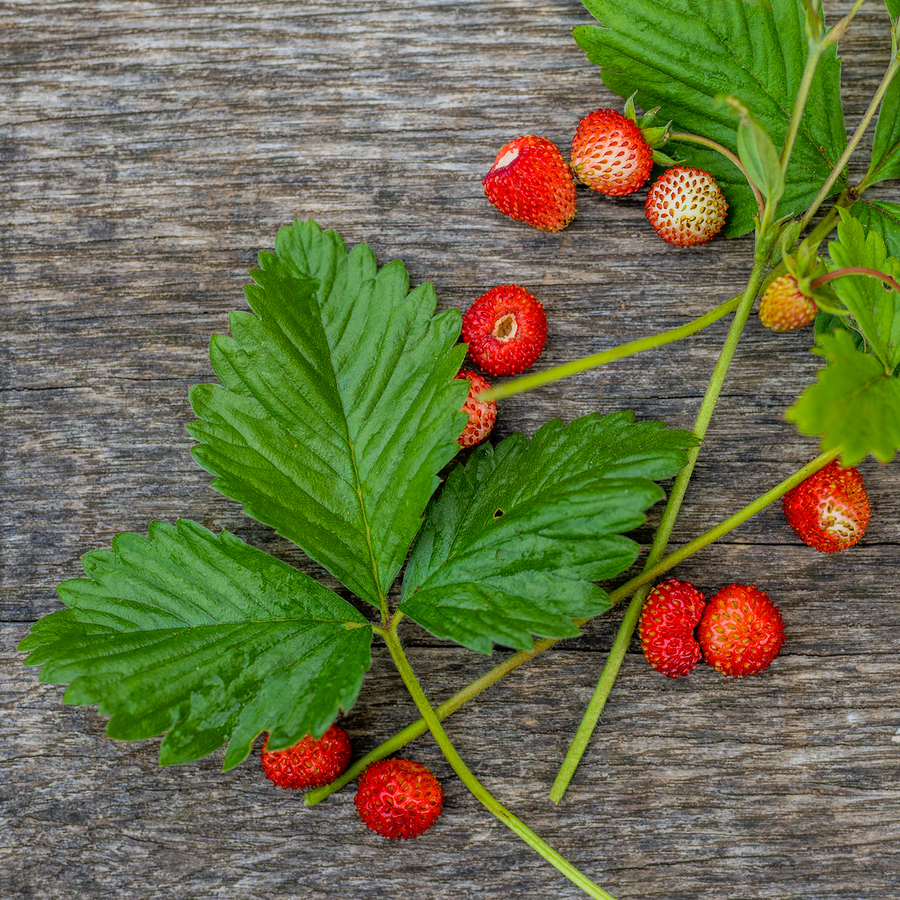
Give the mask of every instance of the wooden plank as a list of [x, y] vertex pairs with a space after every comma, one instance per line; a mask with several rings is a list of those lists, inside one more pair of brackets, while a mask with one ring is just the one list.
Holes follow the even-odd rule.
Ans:
[[[539, 132], [565, 146], [581, 115], [617, 103], [569, 36], [572, 26], [594, 21], [572, 0], [304, 2], [52, 2], [0, 4], [0, 178], [3, 453], [0, 607], [3, 717], [0, 721], [0, 895], [4, 898], [345, 898], [362, 896], [430, 900], [581, 895], [485, 812], [453, 776], [432, 740], [423, 737], [408, 751], [442, 777], [448, 800], [439, 824], [418, 841], [396, 846], [366, 832], [355, 816], [349, 788], [314, 809], [269, 785], [253, 759], [222, 775], [220, 754], [180, 768], [157, 767], [158, 741], [114, 744], [94, 710], [62, 706], [62, 688], [41, 685], [14, 648], [37, 618], [59, 607], [53, 586], [80, 573], [79, 556], [151, 521], [186, 515], [217, 531], [224, 528], [335, 586], [330, 576], [213, 491], [189, 455], [187, 387], [213, 379], [206, 352], [210, 334], [224, 331], [256, 256], [292, 218], [311, 218], [373, 248], [381, 262], [402, 256], [414, 284], [433, 279], [441, 308], [464, 306], [493, 284], [514, 281], [530, 287], [547, 306], [551, 332], [541, 365], [555, 364], [681, 323], [740, 291], [750, 267], [747, 239], [684, 253], [661, 244], [646, 226], [640, 198], [609, 201], [580, 188], [577, 220], [561, 235], [543, 235], [500, 217], [483, 199], [479, 182], [501, 145], [520, 133]], [[597, 734], [564, 802], [554, 808], [545, 797], [621, 620], [620, 608], [514, 675], [449, 721], [450, 735], [479, 778], [553, 845], [620, 899], [888, 900], [900, 894], [897, 667], [900, 644], [900, 488], [895, 465], [862, 464], [875, 507], [867, 538], [850, 553], [828, 558], [799, 544], [772, 508], [678, 568], [706, 591], [733, 580], [757, 582], [780, 603], [788, 626], [785, 650], [766, 675], [737, 684], [703, 668], [676, 683], [652, 674], [633, 644]], [[750, 321], [672, 542], [688, 540], [790, 473], [816, 450], [781, 419], [783, 411], [818, 368], [806, 334], [774, 336]], [[722, 323], [673, 348], [646, 354], [503, 403], [496, 436], [533, 431], [549, 417], [622, 409], [689, 428], [728, 326]], [[361, 755], [415, 716], [385, 653], [379, 651], [357, 706], [344, 722]], [[867, 3], [842, 49], [849, 127], [857, 122], [889, 59], [885, 13]], [[403, 634], [429, 697], [438, 702], [494, 663], [434, 640], [410, 625]], [[896, 182], [875, 187], [875, 198], [899, 200]], [[646, 548], [660, 510], [636, 536]]]

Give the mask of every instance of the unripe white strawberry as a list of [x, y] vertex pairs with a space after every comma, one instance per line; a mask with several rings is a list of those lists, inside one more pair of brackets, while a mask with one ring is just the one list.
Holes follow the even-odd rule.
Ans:
[[682, 247], [696, 246], [710, 240], [723, 229], [726, 219], [728, 205], [714, 178], [708, 173], [699, 169], [680, 166], [674, 166], [666, 171], [651, 187], [648, 193], [645, 206], [647, 216], [654, 229], [666, 242]]

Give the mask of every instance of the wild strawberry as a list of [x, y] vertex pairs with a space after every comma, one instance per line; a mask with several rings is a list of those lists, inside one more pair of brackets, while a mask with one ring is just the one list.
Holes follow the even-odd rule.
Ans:
[[700, 647], [694, 638], [693, 632], [700, 620], [704, 607], [705, 596], [690, 583], [671, 578], [658, 585], [652, 590], [644, 604], [639, 623], [639, 634], [643, 653], [651, 667], [665, 675], [673, 678], [687, 674], [695, 668], [701, 657]]
[[262, 768], [269, 779], [282, 788], [294, 790], [298, 789], [305, 790], [329, 784], [341, 775], [347, 767], [352, 753], [350, 740], [346, 732], [338, 726], [332, 725], [319, 740], [308, 735], [292, 746], [283, 750], [268, 752], [268, 735], [261, 754]]
[[491, 289], [475, 301], [462, 316], [462, 340], [469, 344], [469, 356], [483, 371], [496, 376], [519, 374], [532, 366], [541, 354], [546, 340], [547, 323], [542, 304], [532, 295], [519, 285], [505, 284]]
[[697, 636], [705, 661], [722, 674], [739, 677], [755, 674], [765, 669], [779, 653], [784, 641], [783, 619], [778, 609], [765, 593], [753, 585], [730, 584], [718, 591], [708, 602], [697, 629]]
[[417, 837], [426, 831], [440, 815], [443, 799], [443, 793], [440, 783], [426, 767], [418, 763], [402, 759], [386, 759], [377, 761], [368, 766], [360, 777], [355, 802], [359, 815], [368, 828], [389, 839], [407, 839]]
[[785, 332], [798, 329], [813, 323], [817, 313], [817, 306], [814, 300], [802, 292], [795, 277], [788, 273], [773, 280], [761, 298], [759, 312], [760, 322], [766, 327], [776, 332]]
[[682, 247], [696, 246], [710, 240], [721, 231], [725, 223], [728, 205], [720, 189], [711, 175], [700, 169], [675, 166], [659, 177], [648, 192], [645, 207], [647, 216], [652, 226], [666, 242]]
[[529, 135], [519, 137], [503, 147], [483, 180], [484, 192], [492, 204], [503, 213], [514, 220], [522, 221], [540, 230], [551, 232], [563, 230], [572, 220], [576, 212], [576, 193], [574, 179], [570, 168], [556, 145], [547, 138]]
[[784, 495], [782, 503], [787, 522], [800, 539], [821, 552], [832, 553], [848, 548], [858, 542], [867, 528], [870, 517], [870, 503], [860, 472], [855, 468], [842, 468], [838, 461], [834, 460]]
[[593, 190], [611, 196], [625, 196], [641, 188], [649, 176], [653, 163], [652, 151], [637, 123], [613, 109], [600, 109], [581, 119], [572, 142], [571, 165], [576, 177]]
[[497, 405], [495, 401], [482, 402], [476, 399], [478, 394], [483, 391], [488, 390], [491, 386], [484, 377], [469, 369], [463, 369], [454, 378], [459, 379], [467, 379], [470, 383], [469, 394], [462, 408], [469, 416], [469, 420], [462, 434], [458, 439], [458, 443], [465, 449], [476, 445], [483, 441], [490, 433], [495, 423], [497, 415]]

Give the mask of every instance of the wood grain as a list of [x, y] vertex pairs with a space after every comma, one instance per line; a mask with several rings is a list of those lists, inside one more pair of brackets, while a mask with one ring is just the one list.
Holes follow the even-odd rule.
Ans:
[[[220, 754], [176, 769], [156, 766], [157, 741], [112, 743], [96, 711], [62, 705], [63, 688], [41, 685], [14, 648], [37, 618], [59, 607], [54, 585], [80, 574], [79, 556], [123, 531], [145, 532], [148, 521], [188, 516], [215, 530], [225, 528], [334, 585], [329, 575], [214, 492], [189, 455], [187, 388], [212, 379], [207, 353], [210, 334], [227, 330], [226, 311], [242, 307], [246, 272], [282, 225], [306, 217], [372, 246], [381, 262], [402, 256], [415, 284], [432, 279], [442, 308], [465, 305], [492, 285], [512, 280], [530, 287], [547, 306], [551, 333], [541, 365], [550, 365], [682, 323], [739, 291], [749, 270], [749, 241], [718, 242], [700, 253], [662, 246], [646, 226], [640, 199], [603, 200], [580, 188], [577, 220], [561, 235], [544, 235], [500, 217], [481, 195], [480, 180], [501, 145], [520, 133], [538, 132], [565, 146], [582, 114], [617, 102], [571, 39], [571, 27], [594, 22], [575, 0], [228, 2], [46, 0], [0, 3], [0, 166], [2, 409], [0, 824], [0, 898], [244, 899], [583, 897], [472, 800], [427, 737], [408, 749], [444, 780], [447, 810], [436, 827], [416, 842], [396, 846], [368, 833], [355, 818], [350, 788], [314, 808], [270, 786], [252, 759], [223, 775]], [[706, 590], [734, 580], [756, 582], [782, 606], [789, 636], [782, 655], [765, 675], [736, 684], [702, 668], [677, 683], [653, 675], [633, 645], [595, 738], [562, 805], [553, 808], [545, 798], [622, 616], [618, 609], [524, 668], [448, 721], [449, 733], [477, 775], [540, 834], [621, 900], [889, 900], [900, 895], [900, 759], [897, 664], [900, 641], [900, 486], [896, 466], [861, 465], [875, 505], [869, 533], [853, 552], [827, 558], [798, 543], [772, 508], [677, 569]], [[806, 334], [774, 336], [751, 320], [714, 420], [672, 543], [689, 540], [790, 473], [816, 452], [781, 416], [817, 368]], [[496, 435], [532, 431], [548, 418], [622, 409], [689, 428], [728, 326], [721, 323], [673, 348], [649, 353], [503, 403]], [[360, 755], [416, 717], [384, 652], [378, 652], [358, 705], [344, 721]], [[884, 7], [869, 1], [842, 48], [849, 128], [856, 124], [888, 61]], [[403, 638], [434, 703], [494, 664], [407, 627]], [[900, 200], [895, 182], [874, 189], [876, 198]], [[646, 547], [659, 512], [636, 535]]]

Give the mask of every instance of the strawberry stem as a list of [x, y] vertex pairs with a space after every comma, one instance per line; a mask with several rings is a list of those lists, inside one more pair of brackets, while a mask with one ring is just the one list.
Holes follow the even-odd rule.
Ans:
[[700, 317], [676, 328], [603, 351], [495, 386], [478, 394], [476, 399], [481, 402], [496, 401], [552, 383], [581, 372], [683, 339], [711, 325], [735, 309], [741, 297], [734, 297]]
[[[900, 68], [900, 54], [894, 53], [883, 78], [865, 113], [847, 144], [844, 151], [820, 189], [816, 197], [802, 219], [803, 228], [809, 223], [829, 194], [834, 184], [842, 174], [848, 162], [868, 127], [894, 77]], [[874, 182], [878, 180], [877, 174], [878, 168], [873, 160], [869, 170], [854, 192], [857, 196]]]
[[577, 869], [501, 804], [478, 780], [461, 758], [440, 723], [440, 718], [428, 700], [404, 652], [397, 631], [401, 616], [396, 616], [391, 628], [383, 634], [396, 667], [429, 729], [454, 771], [477, 800], [532, 848], [577, 886], [596, 900], [615, 900], [615, 898]]
[[894, 290], [900, 292], [900, 285], [897, 281], [887, 274], [877, 270], [865, 267], [854, 266], [834, 270], [820, 276], [810, 283], [810, 288], [814, 290], [824, 284], [838, 278], [850, 275], [863, 275], [881, 280], [885, 284], [889, 286]]
[[[600, 716], [624, 658], [639, 620], [643, 604], [650, 589], [649, 584], [633, 594], [586, 712], [550, 792], [550, 800], [559, 803], [586, 749], [594, 728]], [[736, 527], [730, 522], [739, 517], [741, 522], [764, 508], [839, 456], [841, 450], [834, 450], [820, 455], [782, 483], [758, 498], [738, 513], [718, 525], [704, 536], [716, 540]], [[677, 555], [686, 558], [700, 547], [691, 547], [696, 541], [685, 545], [665, 560]], [[645, 574], [658, 570], [659, 566], [645, 568]]]
[[[839, 455], [840, 451], [832, 451], [818, 457], [749, 504], [695, 539], [685, 544], [610, 593], [610, 605], [615, 605], [658, 578], [685, 560], [735, 529]], [[440, 721], [445, 719], [481, 693], [535, 657], [557, 644], [561, 639], [546, 638], [535, 642], [531, 649], [517, 652], [472, 682], [434, 709]], [[305, 805], [315, 805], [352, 781], [371, 763], [386, 757], [429, 730], [423, 718], [405, 728], [358, 760], [338, 779], [329, 785], [309, 791], [305, 796]], [[580, 627], [588, 623], [591, 619], [578, 619], [574, 623]]]
[[804, 69], [792, 112], [780, 159], [782, 175], [786, 176], [795, 141], [798, 134], [817, 67], [826, 46], [822, 41], [811, 42]]
[[[760, 239], [753, 268], [696, 417], [693, 432], [702, 442], [704, 438], [730, 366], [759, 289], [765, 278], [765, 271], [774, 246], [774, 239]], [[607, 663], [587, 709], [552, 788], [551, 799], [559, 803], [584, 752], [618, 670]], [[690, 481], [700, 450], [700, 444], [688, 450], [686, 464], [676, 477], [646, 562], [645, 570], [655, 566], [663, 556]], [[640, 589], [631, 602], [639, 612], [650, 586]]]
[[681, 132], [673, 132], [669, 135], [671, 140], [698, 144], [714, 150], [734, 164], [744, 177], [754, 194], [761, 218], [764, 211], [765, 203], [761, 192], [751, 179], [739, 157], [725, 146], [712, 140], [699, 135]]

